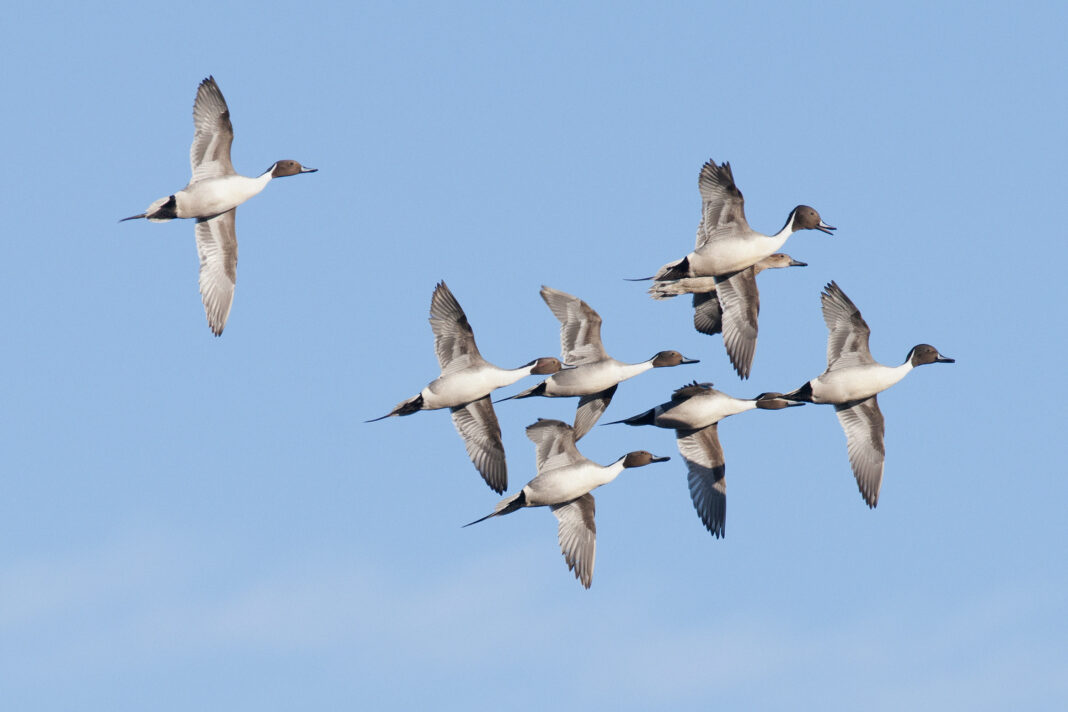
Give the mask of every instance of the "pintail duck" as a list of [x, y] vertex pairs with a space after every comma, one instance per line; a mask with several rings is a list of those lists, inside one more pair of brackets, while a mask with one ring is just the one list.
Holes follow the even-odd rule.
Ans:
[[698, 363], [697, 359], [687, 359], [675, 350], [661, 351], [646, 361], [638, 363], [624, 363], [607, 355], [601, 341], [601, 317], [584, 300], [544, 285], [539, 293], [561, 324], [561, 359], [568, 367], [528, 390], [503, 400], [536, 396], [580, 398], [573, 425], [575, 438], [579, 439], [589, 431], [608, 407], [619, 383], [652, 368]]
[[825, 288], [821, 296], [823, 316], [829, 330], [827, 353], [828, 367], [822, 375], [809, 381], [796, 390], [780, 397], [789, 400], [834, 405], [839, 420], [846, 434], [849, 459], [861, 494], [871, 509], [877, 505], [884, 469], [884, 419], [875, 396], [900, 381], [915, 367], [932, 363], [955, 363], [954, 359], [943, 356], [932, 345], [920, 344], [911, 348], [902, 366], [890, 367], [877, 363], [870, 354], [869, 343], [870, 329], [855, 305], [832, 280]]
[[623, 423], [633, 426], [648, 425], [675, 430], [678, 448], [687, 465], [689, 489], [694, 508], [705, 527], [716, 539], [725, 536], [725, 512], [726, 504], [724, 455], [718, 436], [718, 422], [727, 417], [756, 408], [774, 410], [804, 404], [785, 400], [777, 393], [764, 393], [752, 399], [738, 399], [714, 389], [711, 383], [694, 382], [675, 391], [669, 401], [635, 416], [608, 424]]
[[186, 187], [176, 193], [153, 202], [145, 212], [119, 221], [144, 218], [151, 222], [162, 222], [177, 218], [196, 218], [195, 232], [200, 263], [199, 286], [209, 326], [216, 337], [222, 334], [231, 308], [235, 285], [238, 253], [235, 226], [235, 208], [261, 192], [272, 179], [317, 171], [292, 160], [279, 160], [255, 179], [236, 174], [230, 158], [233, 133], [228, 106], [214, 78], [210, 76], [199, 84], [193, 111], [195, 133], [190, 152], [192, 178]]
[[[722, 308], [717, 291], [714, 277], [691, 277], [674, 280], [654, 282], [648, 292], [654, 299], [663, 300], [682, 294], [692, 294], [694, 328], [701, 333], [712, 335], [722, 332]], [[759, 298], [755, 277], [764, 270], [808, 265], [783, 253], [775, 253], [738, 274], [737, 284], [746, 290], [747, 298], [741, 300], [745, 307], [743, 314], [745, 328], [736, 336], [747, 341], [734, 351], [740, 353], [739, 360], [742, 364], [751, 363], [758, 326]], [[739, 364], [732, 362], [740, 376]], [[748, 342], [747, 335], [752, 335], [752, 340]], [[734, 352], [728, 348], [728, 356]]]
[[695, 250], [681, 260], [662, 267], [653, 279], [661, 281], [698, 277], [713, 277], [722, 307], [722, 329], [726, 348], [732, 364], [741, 378], [749, 377], [756, 343], [756, 318], [758, 293], [755, 284], [755, 273], [748, 269], [777, 251], [792, 233], [804, 229], [814, 229], [830, 234], [835, 228], [823, 222], [816, 210], [801, 204], [792, 210], [783, 228], [772, 237], [752, 230], [745, 217], [743, 195], [735, 185], [729, 162], [719, 165], [711, 160], [704, 164], [699, 176], [699, 188], [702, 199], [702, 218], [697, 229]]
[[465, 527], [527, 507], [549, 506], [558, 520], [558, 538], [562, 553], [569, 568], [587, 590], [592, 582], [596, 547], [595, 502], [591, 491], [615, 479], [623, 470], [668, 461], [670, 457], [657, 457], [646, 451], [629, 452], [610, 465], [602, 466], [586, 458], [577, 450], [575, 433], [572, 427], [558, 420], [541, 419], [526, 428], [527, 437], [536, 444], [537, 475], [518, 493], [500, 501], [491, 514], [469, 523]]
[[561, 361], [552, 357], [538, 358], [516, 369], [502, 369], [484, 360], [476, 345], [472, 329], [461, 307], [444, 282], [439, 282], [432, 295], [429, 320], [435, 337], [435, 348], [442, 374], [423, 389], [419, 394], [400, 403], [388, 414], [368, 421], [373, 422], [394, 416], [404, 416], [423, 410], [450, 409], [455, 427], [463, 438], [469, 457], [489, 487], [500, 494], [507, 490], [507, 469], [500, 428], [489, 395], [495, 389], [512, 384], [526, 376], [553, 374], [561, 369]]

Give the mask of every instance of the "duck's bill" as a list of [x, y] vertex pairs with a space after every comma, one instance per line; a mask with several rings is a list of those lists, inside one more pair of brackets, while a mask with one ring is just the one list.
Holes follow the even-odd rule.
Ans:
[[833, 226], [827, 224], [821, 220], [816, 229], [817, 229], [829, 235], [832, 235], [834, 230], [838, 229]]
[[937, 363], [955, 363], [955, 359], [939, 355], [939, 357], [934, 361]]
[[700, 363], [700, 360], [696, 359], [691, 359], [683, 357], [681, 364], [691, 364]]
[[303, 173], [307, 173], [316, 172], [319, 170], [315, 168], [302, 167], [300, 172]]
[[808, 264], [801, 261], [795, 259], [791, 259], [789, 266], [800, 266], [804, 267], [809, 265]]
[[670, 457], [666, 456], [660, 457], [654, 456], [651, 460], [652, 463], [657, 463], [669, 461]]

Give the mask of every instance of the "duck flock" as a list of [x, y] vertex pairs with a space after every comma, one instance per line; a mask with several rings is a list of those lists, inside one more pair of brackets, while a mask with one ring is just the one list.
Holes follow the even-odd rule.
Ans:
[[[548, 506], [557, 518], [559, 543], [567, 565], [584, 587], [591, 586], [596, 550], [594, 489], [614, 480], [623, 470], [670, 460], [644, 451], [631, 451], [607, 466], [585, 458], [576, 446], [606, 411], [620, 383], [649, 370], [699, 362], [667, 349], [640, 363], [620, 362], [607, 354], [601, 342], [601, 316], [581, 298], [544, 285], [540, 295], [560, 323], [560, 358], [544, 355], [514, 369], [499, 368], [482, 358], [464, 310], [444, 282], [438, 283], [431, 297], [430, 318], [441, 375], [377, 420], [448, 408], [470, 459], [487, 485], [500, 495], [508, 489], [506, 458], [491, 393], [531, 375], [546, 376], [539, 384], [502, 400], [536, 397], [579, 398], [573, 423], [543, 418], [526, 428], [527, 437], [535, 444], [537, 475], [516, 493], [501, 500], [492, 512], [471, 524], [529, 507]], [[753, 409], [776, 410], [808, 403], [833, 405], [847, 439], [848, 460], [867, 506], [876, 507], [884, 470], [884, 422], [876, 397], [918, 365], [953, 362], [928, 343], [914, 346], [899, 367], [877, 364], [869, 351], [869, 327], [850, 298], [832, 280], [821, 293], [822, 313], [828, 329], [827, 369], [789, 393], [771, 392], [739, 400], [696, 380], [672, 392], [670, 399], [644, 412], [612, 423], [674, 429], [678, 448], [686, 464], [692, 501], [700, 520], [714, 537], [724, 537], [726, 507], [725, 462], [716, 427], [720, 419]], [[768, 236], [751, 229], [744, 215], [744, 198], [735, 184], [730, 165], [707, 161], [701, 169], [698, 182], [703, 208], [693, 252], [658, 269], [648, 293], [656, 300], [692, 294], [695, 330], [707, 334], [721, 333], [730, 363], [742, 379], [749, 377], [757, 342], [759, 302], [756, 275], [767, 269], [806, 265], [778, 251], [796, 230], [834, 231], [813, 207], [795, 206], [779, 233]], [[145, 212], [128, 218], [160, 222], [178, 218], [193, 218], [200, 265], [199, 285], [209, 327], [216, 336], [222, 335], [233, 302], [237, 259], [235, 208], [263, 190], [273, 178], [316, 172], [292, 160], [279, 160], [255, 179], [236, 174], [230, 159], [233, 132], [228, 107], [213, 76], [200, 83], [193, 108], [195, 133], [190, 152], [192, 179], [182, 190], [153, 202]]]

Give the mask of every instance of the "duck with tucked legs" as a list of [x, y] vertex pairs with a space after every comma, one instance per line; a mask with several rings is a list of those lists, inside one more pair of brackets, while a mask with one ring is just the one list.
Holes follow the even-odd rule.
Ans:
[[711, 383], [694, 382], [676, 390], [669, 401], [635, 416], [608, 424], [623, 423], [633, 426], [648, 425], [675, 430], [678, 448], [687, 465], [689, 489], [694, 508], [705, 527], [716, 539], [725, 536], [725, 513], [726, 503], [724, 454], [718, 437], [718, 423], [726, 417], [754, 409], [775, 410], [804, 404], [785, 400], [777, 393], [764, 393], [752, 399], [738, 399], [714, 389]]
[[488, 486], [499, 494], [507, 490], [507, 469], [500, 428], [489, 394], [495, 389], [512, 384], [526, 376], [553, 374], [561, 369], [561, 361], [552, 357], [538, 358], [516, 369], [502, 369], [484, 360], [476, 345], [472, 329], [463, 310], [444, 282], [440, 282], [433, 291], [429, 319], [435, 338], [435, 348], [442, 375], [430, 383], [418, 394], [400, 403], [388, 414], [366, 422], [373, 422], [396, 416], [410, 415], [421, 410], [450, 409], [455, 427], [464, 440], [468, 455]]
[[596, 549], [595, 502], [591, 491], [615, 479], [623, 470], [668, 461], [670, 457], [657, 457], [646, 451], [631, 451], [608, 466], [602, 466], [584, 457], [575, 445], [576, 436], [572, 427], [558, 420], [541, 419], [526, 428], [527, 437], [536, 444], [537, 475], [524, 486], [520, 492], [499, 502], [493, 512], [464, 526], [468, 526], [527, 507], [549, 506], [558, 520], [558, 540], [567, 565], [587, 590], [592, 582]]
[[199, 85], [193, 111], [195, 133], [190, 152], [192, 178], [182, 190], [153, 202], [143, 213], [125, 218], [119, 222], [143, 218], [151, 222], [163, 222], [178, 218], [196, 219], [195, 233], [200, 263], [199, 285], [209, 327], [216, 336], [221, 335], [230, 313], [235, 288], [238, 253], [235, 225], [236, 207], [261, 192], [272, 179], [317, 171], [292, 160], [280, 160], [271, 165], [264, 173], [254, 178], [238, 175], [230, 160], [233, 130], [227, 105], [214, 78], [210, 76]]
[[901, 380], [917, 366], [935, 363], [955, 363], [954, 359], [942, 356], [936, 348], [928, 344], [915, 345], [909, 352], [903, 364], [894, 368], [877, 363], [871, 355], [869, 348], [870, 329], [857, 308], [833, 280], [825, 288], [821, 296], [823, 317], [828, 328], [827, 368], [823, 374], [781, 397], [788, 400], [821, 404], [833, 404], [846, 435], [849, 460], [861, 494], [870, 508], [877, 506], [884, 469], [884, 420], [875, 396]]
[[758, 293], [752, 267], [777, 251], [794, 232], [805, 229], [819, 230], [828, 234], [836, 228], [826, 224], [815, 209], [800, 204], [791, 211], [783, 228], [774, 235], [765, 235], [752, 229], [745, 218], [743, 196], [735, 184], [729, 162], [718, 166], [712, 159], [703, 165], [699, 177], [699, 188], [702, 199], [702, 217], [697, 229], [695, 250], [682, 259], [663, 266], [653, 278], [658, 282], [699, 277], [713, 277], [722, 308], [722, 329], [724, 344], [731, 362], [740, 378], [749, 378], [757, 339], [756, 319]]
[[620, 383], [650, 369], [696, 363], [700, 361], [686, 358], [674, 350], [660, 351], [648, 360], [638, 363], [625, 363], [608, 356], [601, 342], [601, 317], [583, 299], [543, 285], [540, 294], [560, 323], [561, 359], [567, 367], [534, 387], [503, 400], [527, 398], [535, 396], [556, 397], [580, 397], [574, 421], [575, 438], [579, 439], [589, 431], [605, 411]]
[[[701, 333], [712, 335], [722, 333], [722, 308], [717, 291], [715, 277], [686, 277], [678, 279], [653, 282], [648, 291], [652, 298], [658, 300], [666, 300], [682, 294], [692, 294], [693, 318], [694, 328]], [[748, 296], [743, 302], [746, 308], [744, 315], [748, 331], [756, 335], [760, 303], [755, 277], [765, 270], [807, 266], [807, 263], [799, 261], [784, 253], [775, 253], [743, 271], [740, 275], [752, 271], [752, 279], [747, 275], [739, 281], [739, 286]]]

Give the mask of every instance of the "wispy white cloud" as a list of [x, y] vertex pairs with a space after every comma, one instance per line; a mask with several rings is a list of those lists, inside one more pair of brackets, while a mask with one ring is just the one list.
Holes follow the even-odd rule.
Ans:
[[[67, 675], [113, 674], [164, 668], [176, 661], [220, 655], [264, 655], [356, 661], [363, 685], [386, 689], [416, 678], [444, 681], [471, 680], [480, 675], [515, 677], [514, 686], [534, 699], [545, 695], [545, 675], [576, 704], [613, 703], [615, 707], [637, 709], [668, 704], [699, 709], [712, 701], [751, 709], [787, 707], [802, 699], [831, 708], [863, 703], [865, 709], [998, 708], [1019, 701], [1039, 702], [1068, 692], [1063, 676], [1064, 652], [1028, 633], [1054, 619], [1066, 604], [1062, 594], [1008, 581], [943, 610], [925, 607], [923, 601], [897, 600], [872, 615], [824, 620], [781, 617], [756, 608], [720, 616], [712, 608], [687, 618], [662, 610], [663, 590], [581, 591], [541, 540], [514, 550], [498, 549], [465, 558], [413, 585], [411, 572], [385, 568], [369, 560], [339, 559], [331, 555], [257, 562], [255, 571], [233, 564], [235, 553], [213, 542], [137, 532], [79, 556], [13, 564], [0, 571], [0, 627], [7, 673], [42, 681], [55, 680], [59, 668]], [[544, 574], [557, 575], [548, 586]]]

